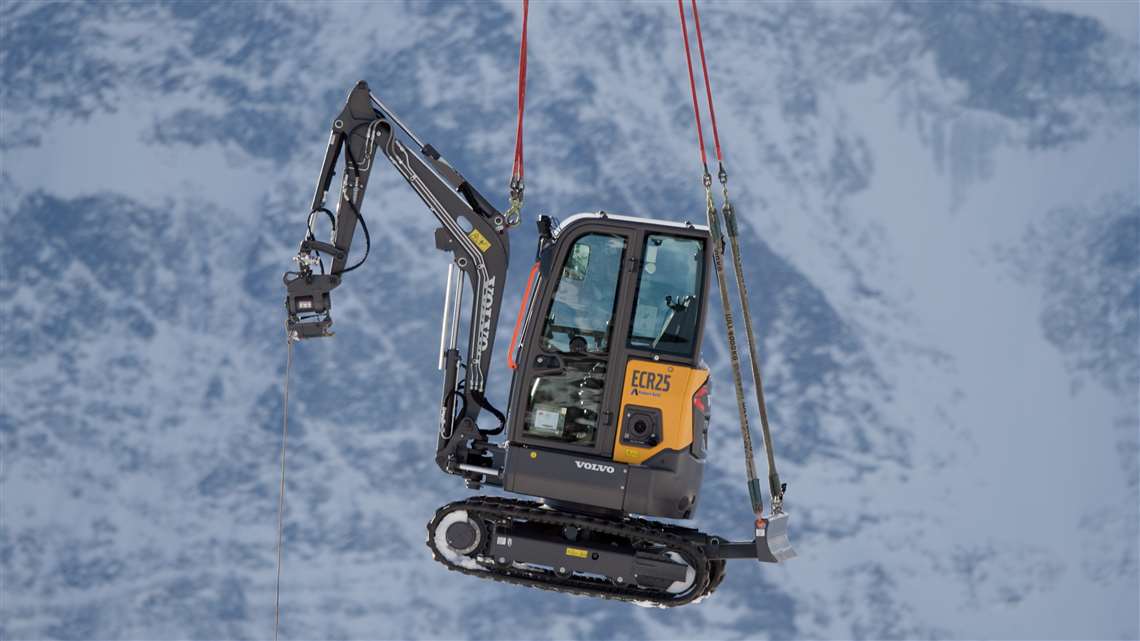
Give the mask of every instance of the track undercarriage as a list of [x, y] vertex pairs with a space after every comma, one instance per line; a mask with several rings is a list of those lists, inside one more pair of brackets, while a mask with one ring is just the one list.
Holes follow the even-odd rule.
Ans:
[[554, 509], [539, 502], [490, 497], [476, 497], [446, 505], [438, 510], [427, 528], [427, 543], [435, 559], [453, 571], [503, 582], [572, 594], [625, 601], [647, 606], [672, 607], [692, 603], [712, 593], [723, 579], [726, 558], [782, 559], [787, 539], [783, 521], [766, 523], [755, 541], [748, 543], [731, 543], [696, 530], [620, 514], [610, 517]]

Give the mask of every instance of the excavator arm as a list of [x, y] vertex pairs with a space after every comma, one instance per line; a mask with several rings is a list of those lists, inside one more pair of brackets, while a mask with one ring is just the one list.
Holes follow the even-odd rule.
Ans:
[[[424, 202], [441, 225], [434, 235], [437, 248], [451, 254], [441, 344], [440, 366], [444, 371], [444, 389], [441, 404], [437, 462], [445, 471], [477, 478], [479, 474], [468, 471], [493, 465], [498, 454], [485, 447], [488, 435], [500, 432], [505, 418], [484, 397], [509, 258], [508, 228], [504, 216], [432, 147], [424, 144], [360, 80], [350, 92], [344, 108], [335, 119], [310, 208], [307, 231], [295, 259], [298, 269], [285, 274], [288, 337], [291, 341], [331, 335], [331, 291], [341, 284], [344, 275], [359, 266], [367, 256], [372, 242], [360, 208], [378, 154], [386, 158]], [[470, 290], [466, 358], [462, 359], [457, 345], [464, 288]], [[363, 229], [367, 245], [363, 258], [349, 267], [349, 253], [358, 223]], [[335, 213], [325, 206], [340, 157], [344, 157]], [[481, 430], [475, 423], [482, 408], [492, 412], [501, 423], [497, 429]], [[333, 221], [330, 241], [316, 240], [315, 225], [322, 215]], [[462, 383], [458, 380], [461, 365], [465, 366]], [[326, 273], [324, 258], [332, 260]], [[402, 140], [397, 128], [410, 142]]]

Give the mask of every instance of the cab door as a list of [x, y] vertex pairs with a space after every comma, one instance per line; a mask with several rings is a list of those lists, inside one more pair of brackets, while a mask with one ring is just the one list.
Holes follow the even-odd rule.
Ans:
[[697, 419], [695, 399], [708, 380], [708, 371], [700, 362], [700, 346], [706, 308], [708, 235], [700, 231], [650, 228], [639, 238], [637, 275], [633, 284], [634, 294], [629, 307], [632, 311], [625, 340], [624, 381], [613, 460], [620, 463], [643, 464], [662, 453], [690, 451], [699, 458], [704, 454], [707, 421]]
[[536, 324], [524, 344], [520, 366], [524, 368], [513, 389], [511, 442], [609, 458], [612, 452], [615, 432], [614, 412], [620, 397], [623, 364], [617, 359], [623, 355], [624, 333], [617, 331], [628, 318], [621, 304], [630, 274], [633, 232], [616, 226], [586, 225], [562, 241], [535, 317]]

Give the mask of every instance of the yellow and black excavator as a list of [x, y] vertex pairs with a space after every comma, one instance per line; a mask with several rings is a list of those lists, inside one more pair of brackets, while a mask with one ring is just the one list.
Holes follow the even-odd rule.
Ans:
[[[294, 260], [299, 267], [285, 275], [288, 342], [331, 335], [331, 291], [364, 260], [348, 265], [349, 249], [358, 223], [371, 244], [361, 209], [370, 174], [382, 157], [394, 166], [439, 221], [434, 244], [449, 255], [438, 364], [444, 374], [435, 458], [440, 470], [463, 477], [471, 490], [486, 485], [539, 500], [479, 496], [440, 507], [427, 527], [427, 544], [436, 560], [460, 573], [531, 587], [661, 606], [686, 605], [711, 593], [723, 579], [726, 559], [743, 558], [776, 563], [793, 557], [782, 502], [784, 487], [775, 471], [765, 418], [765, 445], [769, 455], [772, 513], [764, 517], [760, 482], [756, 477], [722, 256], [724, 247], [718, 214], [709, 194], [709, 226], [599, 213], [574, 215], [557, 225], [547, 216], [538, 217], [538, 248], [507, 359], [514, 372], [506, 412], [500, 412], [485, 396], [508, 266], [513, 216], [500, 212], [434, 149], [421, 141], [361, 81], [351, 90], [344, 108], [335, 119], [310, 210], [307, 233]], [[707, 452], [710, 375], [700, 356], [712, 273], [718, 277], [730, 343], [755, 522], [755, 539], [737, 543], [677, 524], [643, 518], [692, 519], [697, 508]], [[340, 157], [344, 158], [335, 213], [324, 206]], [[742, 286], [734, 215], [727, 205], [723, 211], [736, 259], [738, 286]], [[324, 215], [332, 223], [328, 242], [316, 239], [317, 220]], [[745, 290], [741, 289], [750, 344], [752, 337]], [[492, 427], [479, 425], [484, 410], [495, 419]], [[462, 313], [465, 294], [470, 296], [468, 315]]]

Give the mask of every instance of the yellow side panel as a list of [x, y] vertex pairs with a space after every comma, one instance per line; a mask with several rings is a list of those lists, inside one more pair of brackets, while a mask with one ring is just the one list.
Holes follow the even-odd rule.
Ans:
[[[617, 432], [615, 438], [613, 461], [638, 465], [664, 449], [680, 450], [689, 447], [693, 439], [692, 396], [708, 378], [708, 370], [673, 364], [643, 360], [631, 360], [627, 365], [623, 385], [623, 392]], [[663, 440], [652, 448], [621, 443], [621, 423], [629, 405], [660, 409], [662, 417]]]

